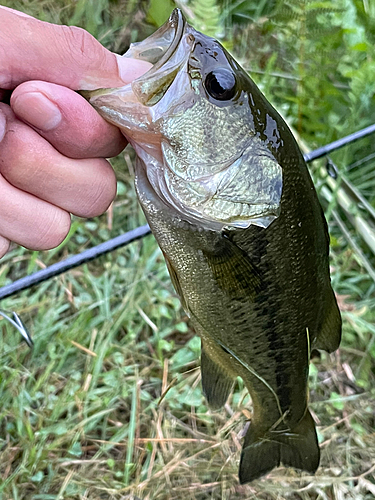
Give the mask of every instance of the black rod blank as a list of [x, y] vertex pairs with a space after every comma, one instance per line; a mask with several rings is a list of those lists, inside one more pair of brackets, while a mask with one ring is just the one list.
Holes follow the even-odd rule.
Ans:
[[348, 144], [365, 137], [375, 132], [375, 124], [373, 124], [352, 134], [351, 134], [335, 141], [329, 144], [319, 148], [304, 155], [304, 158], [307, 163], [327, 155], [336, 150]]
[[144, 225], [114, 238], [73, 256], [45, 268], [30, 275], [17, 280], [0, 288], [0, 299], [4, 299], [29, 288], [34, 285], [39, 284], [47, 280], [95, 259], [100, 256], [108, 253], [144, 237], [151, 232], [148, 225]]

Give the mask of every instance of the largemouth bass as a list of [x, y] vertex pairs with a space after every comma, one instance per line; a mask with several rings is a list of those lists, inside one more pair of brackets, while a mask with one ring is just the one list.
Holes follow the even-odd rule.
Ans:
[[341, 334], [341, 318], [330, 282], [328, 256], [329, 240], [326, 222], [311, 179], [301, 153], [287, 125], [265, 98], [248, 75], [217, 41], [198, 32], [186, 22], [179, 10], [175, 10], [166, 24], [145, 41], [132, 45], [124, 57], [133, 57], [150, 62], [153, 66], [148, 72], [123, 88], [87, 92], [86, 97], [105, 119], [121, 128], [136, 151], [135, 182], [138, 198], [154, 235], [164, 255], [173, 284], [196, 331], [202, 339], [201, 370], [203, 391], [210, 406], [216, 410], [226, 402], [236, 377], [242, 377], [253, 401], [253, 417], [245, 438], [238, 477], [242, 483], [254, 480], [281, 464], [314, 473], [319, 465], [319, 449], [314, 422], [308, 409], [308, 369], [311, 349], [322, 349], [331, 352], [338, 348]]

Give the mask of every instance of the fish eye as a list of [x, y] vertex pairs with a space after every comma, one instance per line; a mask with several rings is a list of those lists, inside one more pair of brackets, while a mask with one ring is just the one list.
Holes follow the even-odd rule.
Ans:
[[236, 93], [236, 80], [235, 76], [233, 72], [225, 68], [218, 68], [207, 75], [205, 79], [204, 85], [209, 95], [215, 99], [223, 101], [232, 99]]

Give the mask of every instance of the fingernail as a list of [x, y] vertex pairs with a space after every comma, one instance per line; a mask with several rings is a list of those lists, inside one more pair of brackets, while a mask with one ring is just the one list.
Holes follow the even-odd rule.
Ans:
[[17, 96], [12, 103], [12, 108], [16, 115], [24, 121], [42, 131], [51, 131], [59, 125], [62, 119], [62, 116], [59, 108], [44, 95], [39, 92], [26, 92]]
[[3, 114], [0, 111], [0, 143], [4, 137], [6, 129], [6, 120]]
[[123, 57], [116, 54], [118, 66], [119, 74], [120, 78], [125, 82], [123, 83], [129, 83], [148, 71], [152, 66], [152, 64], [146, 61]]

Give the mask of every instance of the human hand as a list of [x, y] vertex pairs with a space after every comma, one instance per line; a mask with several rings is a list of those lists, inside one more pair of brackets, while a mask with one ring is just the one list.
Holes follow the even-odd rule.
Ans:
[[[126, 141], [118, 129], [104, 121], [76, 90], [123, 86], [149, 69], [150, 63], [128, 59], [123, 59], [107, 50], [87, 32], [79, 28], [54, 25], [40, 21], [19, 12], [0, 6], [0, 246], [0, 258], [8, 251], [10, 240], [31, 249], [50, 249], [61, 243], [68, 233], [70, 226], [70, 213], [83, 217], [93, 217], [106, 210], [116, 194], [116, 180], [113, 170], [105, 158], [117, 155], [126, 146]], [[11, 90], [10, 106], [5, 102]]]

